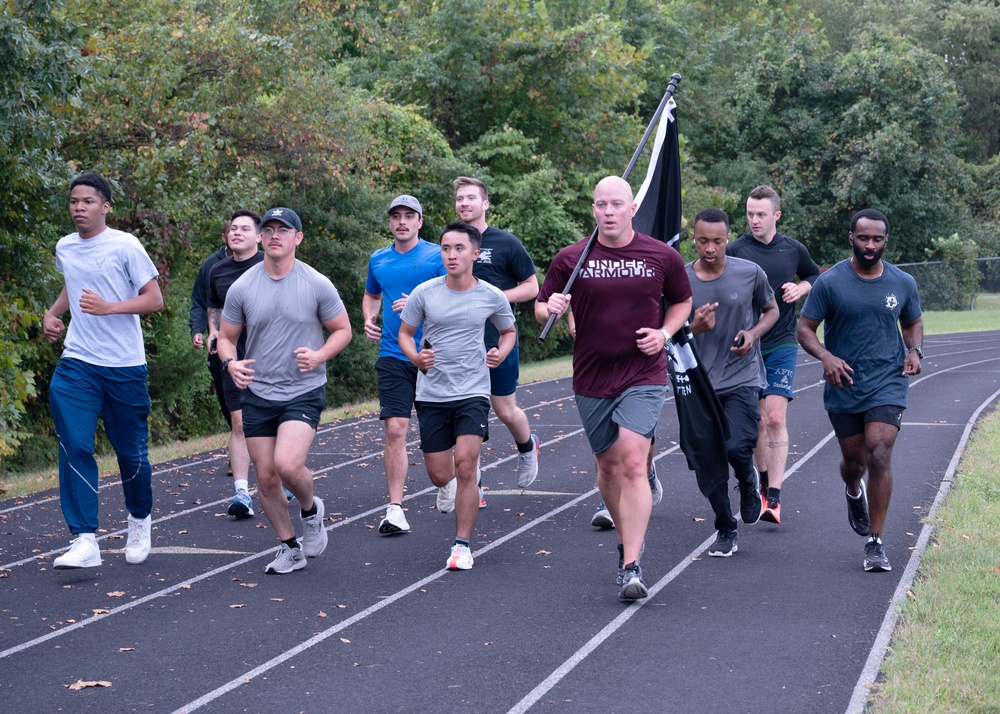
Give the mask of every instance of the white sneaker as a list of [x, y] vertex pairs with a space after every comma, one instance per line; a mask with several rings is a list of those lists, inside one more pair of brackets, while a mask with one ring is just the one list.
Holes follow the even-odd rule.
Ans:
[[519, 488], [527, 488], [537, 479], [538, 469], [539, 439], [535, 434], [531, 434], [530, 438], [533, 443], [533, 447], [530, 452], [518, 454], [516, 470], [517, 484]]
[[99, 547], [94, 534], [78, 534], [72, 543], [68, 551], [54, 560], [52, 565], [56, 569], [71, 569], [97, 567], [103, 565]]
[[125, 550], [126, 560], [128, 564], [138, 564], [144, 562], [150, 553], [151, 547], [151, 515], [138, 520], [129, 514], [128, 521], [128, 536]]
[[395, 535], [409, 532], [410, 528], [406, 520], [404, 512], [401, 506], [396, 504], [390, 504], [387, 509], [385, 517], [381, 522], [378, 528], [378, 532], [383, 535]]
[[328, 534], [323, 525], [323, 520], [325, 516], [325, 509], [322, 499], [314, 496], [313, 501], [317, 510], [316, 514], [302, 519], [304, 533], [301, 545], [302, 551], [307, 558], [314, 558], [323, 553], [328, 543]]
[[446, 565], [447, 569], [452, 570], [468, 570], [473, 568], [474, 560], [469, 547], [464, 545], [456, 544], [451, 548], [451, 553]]
[[438, 489], [436, 505], [439, 513], [449, 513], [453, 511], [455, 507], [455, 498], [457, 490], [457, 479], [455, 477], [444, 486]]

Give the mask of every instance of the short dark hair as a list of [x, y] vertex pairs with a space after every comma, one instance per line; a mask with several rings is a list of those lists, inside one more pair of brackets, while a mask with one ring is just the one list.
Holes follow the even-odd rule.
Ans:
[[772, 203], [773, 209], [775, 212], [779, 210], [781, 201], [779, 194], [771, 187], [767, 185], [760, 185], [752, 190], [748, 196], [748, 199], [756, 199], [754, 200], [769, 199]]
[[484, 182], [481, 179], [462, 176], [460, 176], [453, 181], [453, 186], [456, 191], [465, 186], [473, 186], [479, 189], [484, 200], [489, 200], [488, 191]]
[[696, 225], [700, 220], [708, 223], [724, 223], [728, 231], [730, 225], [728, 215], [722, 209], [716, 208], [705, 208], [696, 215], [692, 226]]
[[234, 211], [230, 218], [230, 223], [237, 218], [245, 216], [251, 218], [259, 233], [262, 219], [261, 215], [254, 211], [249, 209], [240, 208]]
[[84, 173], [75, 178], [71, 183], [70, 187], [70, 191], [78, 185], [85, 185], [93, 188], [102, 195], [105, 201], [110, 204], [112, 201], [112, 189], [110, 183], [103, 177], [95, 173]]
[[466, 234], [469, 238], [470, 242], [475, 249], [481, 248], [482, 237], [481, 233], [476, 227], [462, 221], [453, 221], [444, 228], [439, 239], [440, 240], [447, 232], [461, 232]]
[[864, 218], [871, 220], [883, 222], [886, 228], [886, 235], [888, 235], [890, 226], [888, 218], [881, 212], [876, 209], [868, 208], [859, 211], [852, 217], [850, 227], [850, 232], [854, 234], [858, 220]]

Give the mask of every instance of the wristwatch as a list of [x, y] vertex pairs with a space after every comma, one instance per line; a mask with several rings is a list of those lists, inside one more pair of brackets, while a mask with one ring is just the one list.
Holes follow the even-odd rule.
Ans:
[[667, 348], [671, 342], [671, 337], [667, 330], [661, 327], [660, 330], [663, 335], [665, 339], [664, 348]]
[[228, 367], [230, 363], [234, 361], [233, 358], [226, 358], [226, 359], [222, 361], [221, 366], [223, 371], [228, 372]]
[[908, 349], [908, 353], [911, 352], [916, 351], [918, 358], [922, 360], [924, 356], [921, 346], [914, 346]]

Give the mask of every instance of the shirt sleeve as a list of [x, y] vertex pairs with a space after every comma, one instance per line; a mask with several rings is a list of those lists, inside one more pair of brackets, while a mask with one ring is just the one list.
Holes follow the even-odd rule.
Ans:
[[814, 285], [820, 274], [820, 270], [817, 264], [813, 260], [804, 244], [798, 242], [799, 264], [796, 270], [796, 275], [799, 277], [800, 281], [804, 281]]

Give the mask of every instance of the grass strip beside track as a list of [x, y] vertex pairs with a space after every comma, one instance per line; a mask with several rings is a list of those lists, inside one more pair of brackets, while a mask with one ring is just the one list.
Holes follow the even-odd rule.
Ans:
[[1000, 630], [1000, 470], [997, 456], [1000, 451], [1000, 414], [996, 410], [978, 424], [955, 477], [952, 491], [932, 520], [933, 538], [922, 558], [918, 576], [907, 595], [883, 670], [884, 681], [876, 684], [869, 711], [884, 714], [899, 712], [995, 712], [1000, 698], [1000, 641], [996, 635]]

